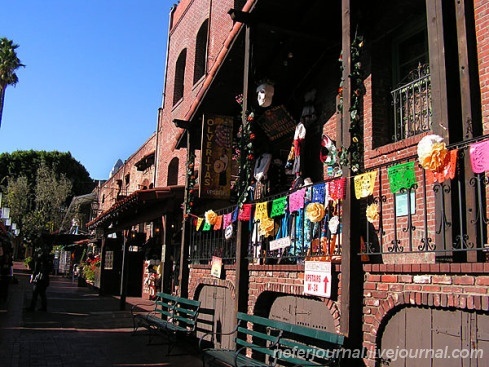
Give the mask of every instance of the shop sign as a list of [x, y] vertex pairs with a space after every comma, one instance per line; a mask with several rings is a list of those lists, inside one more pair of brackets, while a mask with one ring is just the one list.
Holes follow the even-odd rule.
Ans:
[[270, 241], [269, 243], [269, 247], [270, 251], [281, 249], [285, 248], [291, 245], [291, 241], [289, 236], [287, 236], [282, 238]]
[[331, 298], [331, 282], [332, 278], [331, 267], [331, 262], [317, 261], [305, 261], [304, 288], [304, 293], [307, 294], [314, 295], [327, 298]]
[[211, 266], [211, 275], [217, 278], [220, 278], [221, 276], [222, 264], [222, 258], [214, 256], [212, 257]]
[[259, 120], [259, 124], [269, 139], [272, 141], [282, 138], [290, 134], [295, 130], [297, 123], [282, 104], [281, 105], [268, 109]]
[[230, 195], [230, 184], [232, 151], [233, 117], [217, 115], [206, 115], [203, 120], [202, 141], [202, 159], [199, 176], [200, 188], [199, 194], [200, 198], [221, 199], [229, 199]]

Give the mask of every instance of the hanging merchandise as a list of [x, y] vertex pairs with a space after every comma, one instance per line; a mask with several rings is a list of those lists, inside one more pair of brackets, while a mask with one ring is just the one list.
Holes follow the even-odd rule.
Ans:
[[268, 213], [268, 202], [260, 202], [262, 203], [257, 203], [255, 206], [254, 220], [256, 221], [260, 221], [265, 220], [269, 218]]
[[446, 157], [448, 153], [448, 151], [442, 137], [438, 135], [432, 134], [423, 137], [419, 142], [417, 147], [418, 159], [420, 164], [424, 169], [433, 171], [437, 171], [444, 166]]
[[346, 194], [346, 177], [340, 177], [342, 178], [337, 178], [332, 180], [328, 182], [328, 190], [329, 198], [334, 201], [338, 200], [342, 200], [345, 198]]
[[380, 215], [378, 211], [378, 204], [375, 203], [369, 204], [366, 209], [366, 215], [368, 222], [373, 223], [379, 219], [380, 217]]
[[329, 220], [328, 224], [328, 228], [332, 234], [336, 234], [338, 233], [339, 223], [339, 218], [338, 216], [334, 216]]
[[469, 151], [470, 155], [470, 159], [473, 172], [477, 174], [482, 173], [489, 170], [489, 139], [474, 143], [470, 145]]
[[415, 174], [414, 161], [411, 161], [393, 166], [388, 168], [387, 170], [391, 193], [397, 193], [403, 189], [410, 189], [417, 184], [416, 178]]
[[377, 171], [373, 171], [358, 175], [354, 177], [354, 181], [355, 197], [358, 199], [367, 197], [373, 194], [377, 173]]
[[283, 197], [272, 200], [271, 210], [271, 214], [270, 215], [272, 218], [280, 216], [285, 214], [286, 210], [287, 202], [287, 197]]
[[204, 221], [204, 225], [203, 226], [202, 231], [211, 231], [209, 230], [213, 227], [206, 221]]
[[213, 224], [213, 229], [215, 230], [219, 230], [223, 228], [222, 225], [223, 220], [223, 216], [222, 215], [218, 215], [216, 220], [214, 226]]
[[290, 213], [297, 211], [303, 208], [304, 206], [304, 201], [306, 189], [302, 188], [294, 192], [289, 195], [289, 207], [288, 209]]
[[232, 239], [234, 231], [233, 225], [231, 224], [229, 224], [229, 225], [225, 227], [225, 239], [228, 240]]
[[272, 159], [272, 155], [269, 153], [263, 153], [257, 158], [254, 169], [254, 177], [257, 182], [261, 182], [267, 180], [267, 175]]
[[211, 210], [207, 211], [206, 210], [205, 215], [204, 213], [206, 223], [212, 226], [216, 223], [218, 215], [213, 211]]
[[232, 222], [232, 213], [228, 213], [223, 215], [223, 222], [222, 226], [223, 228], [227, 228]]
[[324, 164], [328, 166], [332, 166], [336, 165], [337, 161], [337, 150], [335, 144], [335, 143], [328, 135], [324, 134], [322, 136], [321, 142], [320, 157], [320, 161]]
[[297, 215], [295, 219], [295, 240], [293, 246], [293, 254], [296, 255], [300, 255], [304, 247], [304, 240], [305, 240], [304, 236], [305, 226], [304, 213], [304, 209], [302, 208], [298, 210]]
[[199, 231], [201, 228], [204, 221], [204, 218], [199, 218], [201, 217], [197, 218], [196, 223], [196, 231]]
[[455, 177], [456, 171], [458, 152], [457, 148], [449, 151], [445, 159], [443, 166], [436, 171], [426, 170], [426, 178], [428, 183], [432, 183], [437, 182], [441, 183], [448, 179], [452, 179]]
[[325, 203], [326, 195], [326, 187], [325, 183], [321, 183], [313, 185], [312, 192], [312, 197], [311, 201], [324, 204]]
[[251, 219], [252, 209], [252, 204], [243, 204], [240, 210], [239, 209], [238, 220], [243, 221], [248, 221]]
[[234, 211], [232, 213], [232, 223], [236, 222], [238, 220], [239, 212], [240, 212], [239, 207], [236, 207]]
[[270, 218], [266, 217], [268, 218], [263, 218], [259, 223], [259, 229], [260, 235], [264, 236], [265, 237], [274, 236], [278, 230], [278, 224], [275, 223], [274, 219]]
[[268, 81], [261, 83], [256, 89], [258, 105], [261, 107], [266, 108], [270, 106], [271, 106], [274, 94], [274, 86], [272, 82]]
[[301, 156], [302, 150], [306, 135], [306, 128], [301, 120], [296, 126], [294, 134], [294, 138], [293, 142], [288, 158], [287, 163], [285, 167], [289, 174], [294, 174], [299, 176], [303, 173], [302, 168], [303, 162], [301, 162]]
[[313, 202], [308, 204], [305, 210], [305, 215], [308, 220], [314, 223], [318, 223], [319, 222], [324, 218], [325, 214], [325, 209], [322, 203]]

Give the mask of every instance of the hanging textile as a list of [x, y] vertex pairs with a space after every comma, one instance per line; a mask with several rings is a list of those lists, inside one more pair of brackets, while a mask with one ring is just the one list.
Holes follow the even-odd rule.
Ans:
[[304, 199], [306, 190], [307, 189], [303, 188], [301, 189], [296, 191], [290, 194], [289, 199], [289, 212], [291, 213], [303, 208], [304, 206]]
[[271, 212], [270, 217], [274, 218], [285, 214], [285, 211], [287, 203], [287, 197], [282, 197], [273, 200], [271, 206]]
[[367, 197], [373, 194], [377, 173], [377, 171], [373, 171], [361, 174], [354, 177], [354, 181], [355, 197], [358, 199]]
[[219, 217], [218, 215], [215, 221], [215, 223], [213, 227], [214, 230], [218, 230], [222, 229], [223, 217], [223, 215], [219, 215]]
[[415, 169], [414, 164], [416, 162], [412, 161], [392, 166], [387, 169], [391, 193], [396, 193], [403, 189], [409, 189], [417, 183], [415, 175]]
[[346, 179], [345, 177], [341, 177], [328, 182], [328, 190], [329, 198], [332, 200], [342, 200], [345, 198], [346, 192]]
[[211, 228], [212, 227], [211, 224], [206, 221], [204, 221], [204, 225], [203, 226], [202, 231], [209, 231]]
[[239, 213], [239, 209], [237, 206], [234, 211], [232, 213], [232, 223], [236, 222], [238, 219]]
[[457, 161], [458, 152], [457, 148], [449, 151], [447, 155], [443, 166], [438, 171], [434, 171], [426, 170], [426, 174], [427, 182], [430, 183], [438, 182], [441, 183], [448, 179], [452, 179], [455, 178]]
[[198, 218], [196, 221], [196, 230], [199, 231], [204, 221], [204, 218]]
[[268, 213], [268, 202], [260, 202], [262, 203], [257, 203], [255, 206], [254, 220], [257, 221], [261, 221], [269, 218]]
[[471, 144], [469, 150], [472, 169], [474, 173], [482, 173], [489, 170], [489, 139], [483, 141]]
[[248, 221], [251, 219], [252, 205], [253, 204], [243, 204], [240, 210], [239, 209], [238, 220], [243, 221]]
[[326, 193], [326, 186], [323, 182], [318, 184], [314, 184], [312, 188], [312, 197], [311, 201], [323, 204], [325, 203]]
[[223, 223], [222, 227], [225, 228], [227, 228], [232, 222], [232, 213], [228, 213], [223, 215]]

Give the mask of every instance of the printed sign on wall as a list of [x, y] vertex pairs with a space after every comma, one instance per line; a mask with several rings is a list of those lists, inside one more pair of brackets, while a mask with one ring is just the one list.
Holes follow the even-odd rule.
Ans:
[[206, 115], [204, 119], [202, 134], [202, 161], [200, 165], [200, 175], [199, 173], [200, 189], [199, 195], [201, 198], [224, 199], [230, 198], [230, 183], [232, 150], [233, 118], [228, 116], [210, 115]]
[[331, 298], [331, 282], [332, 278], [331, 269], [331, 262], [317, 261], [305, 261], [304, 288], [304, 293], [307, 294], [314, 295], [327, 298]]

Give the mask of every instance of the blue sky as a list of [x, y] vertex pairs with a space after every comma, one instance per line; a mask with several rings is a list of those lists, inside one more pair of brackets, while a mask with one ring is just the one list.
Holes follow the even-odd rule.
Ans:
[[22, 150], [39, 150], [68, 152], [85, 167], [93, 179], [107, 179], [110, 171], [117, 159], [125, 160], [141, 146], [156, 129], [157, 111], [161, 104], [162, 97], [169, 13], [174, 1], [158, 0], [3, 0], [1, 8], [0, 36], [13, 40], [18, 45], [17, 56], [26, 67], [18, 70], [19, 83], [15, 87], [9, 86], [6, 92], [2, 123], [0, 130], [0, 153]]

